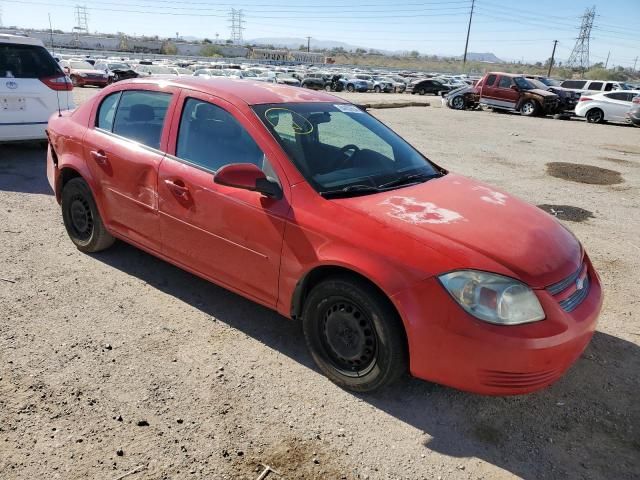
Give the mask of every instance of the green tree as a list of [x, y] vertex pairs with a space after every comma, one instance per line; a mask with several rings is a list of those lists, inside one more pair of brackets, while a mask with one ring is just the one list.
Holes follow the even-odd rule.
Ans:
[[203, 56], [210, 57], [214, 57], [221, 56], [221, 52], [219, 47], [215, 45], [211, 44], [207, 44], [200, 49], [200, 55]]
[[210, 39], [206, 38], [201, 42], [204, 44], [211, 44], [213, 43]]

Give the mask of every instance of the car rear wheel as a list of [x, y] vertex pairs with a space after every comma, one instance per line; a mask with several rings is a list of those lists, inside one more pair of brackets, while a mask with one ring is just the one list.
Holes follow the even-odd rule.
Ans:
[[527, 100], [521, 105], [520, 109], [520, 113], [525, 116], [534, 116], [537, 114], [538, 110], [538, 103], [533, 100]]
[[424, 88], [420, 88], [418, 91], [419, 96], [420, 95], [424, 95], [426, 94], [426, 90]]
[[61, 198], [63, 221], [68, 234], [72, 241], [81, 252], [91, 253], [103, 250], [111, 246], [116, 239], [106, 230], [99, 213], [92, 194], [86, 182], [81, 178], [72, 178], [64, 187]]
[[352, 85], [350, 84], [347, 86], [347, 90], [352, 93], [355, 91], [355, 87]]
[[588, 123], [603, 123], [604, 119], [604, 113], [601, 109], [597, 108], [593, 108], [588, 111], [586, 115], [586, 119]]
[[305, 303], [302, 320], [306, 343], [316, 364], [329, 379], [341, 387], [358, 392], [366, 392], [375, 390], [390, 384], [407, 371], [407, 352], [405, 335], [401, 320], [389, 302], [369, 284], [356, 278], [338, 276], [323, 281], [312, 290]]
[[464, 99], [461, 95], [459, 95], [454, 97], [451, 101], [451, 105], [453, 109], [461, 110], [464, 109], [465, 104]]
[[329, 84], [327, 84], [324, 86], [324, 90], [328, 92], [329, 92], [333, 89], [331, 89], [331, 85]]
[[374, 88], [374, 92], [376, 93], [380, 93], [381, 91], [381, 87], [376, 85]]

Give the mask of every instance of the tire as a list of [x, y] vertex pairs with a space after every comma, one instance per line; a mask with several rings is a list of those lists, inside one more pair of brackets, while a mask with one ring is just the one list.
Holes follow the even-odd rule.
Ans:
[[78, 87], [78, 84], [77, 77], [74, 75], [70, 77], [72, 84], [73, 87]]
[[526, 116], [533, 116], [537, 115], [539, 109], [538, 107], [538, 103], [533, 100], [526, 100], [520, 107], [520, 111], [521, 115]]
[[458, 110], [462, 110], [465, 108], [465, 104], [464, 97], [461, 95], [456, 95], [451, 101], [451, 108]]
[[351, 93], [355, 92], [355, 89], [354, 85], [350, 84], [348, 85], [347, 86], [347, 91]]
[[588, 123], [603, 123], [604, 121], [604, 113], [601, 109], [597, 108], [593, 108], [588, 111], [585, 116]]
[[377, 93], [381, 93], [381, 89], [380, 86], [375, 86], [374, 88], [374, 92]]
[[328, 84], [324, 86], [324, 90], [328, 92], [331, 92], [332, 91], [331, 86], [332, 85]]
[[81, 178], [73, 178], [63, 188], [61, 199], [63, 221], [69, 237], [79, 250], [86, 253], [94, 253], [107, 249], [114, 243], [115, 239], [106, 229], [102, 221], [92, 194], [86, 182]]
[[421, 95], [421, 96], [426, 94], [427, 93], [425, 89], [424, 88], [421, 88], [418, 90], [418, 94]]
[[358, 392], [369, 392], [390, 385], [407, 371], [408, 361], [405, 332], [401, 320], [389, 302], [373, 287], [360, 279], [337, 275], [322, 282], [313, 288], [305, 302], [302, 320], [305, 339], [312, 356], [321, 371], [333, 382], [343, 388]]

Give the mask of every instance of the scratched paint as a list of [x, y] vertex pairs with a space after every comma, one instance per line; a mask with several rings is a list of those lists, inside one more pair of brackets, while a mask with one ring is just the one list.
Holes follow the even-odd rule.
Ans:
[[505, 205], [508, 198], [508, 196], [500, 192], [495, 191], [487, 187], [481, 186], [472, 187], [474, 191], [480, 191], [486, 193], [480, 197], [483, 201], [494, 204], [499, 205]]
[[459, 220], [463, 220], [463, 216], [457, 212], [437, 206], [436, 204], [429, 202], [421, 202], [412, 197], [393, 196], [380, 203], [380, 205], [386, 205], [391, 207], [388, 214], [393, 217], [406, 222], [414, 224], [445, 224], [452, 223]]

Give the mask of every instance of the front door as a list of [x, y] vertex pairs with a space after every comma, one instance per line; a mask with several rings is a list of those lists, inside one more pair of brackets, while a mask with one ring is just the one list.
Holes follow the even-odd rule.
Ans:
[[158, 182], [159, 210], [163, 251], [168, 257], [215, 282], [245, 294], [266, 305], [275, 306], [277, 300], [279, 267], [286, 215], [289, 211], [289, 204], [285, 197], [281, 199], [269, 198], [258, 193], [224, 186], [214, 183], [213, 178], [218, 168], [231, 163], [252, 163], [262, 168], [270, 179], [278, 182], [278, 176], [271, 166], [264, 151], [249, 133], [250, 121], [226, 101], [205, 94], [185, 93], [176, 111], [177, 136], [173, 153], [164, 158], [160, 166]]

